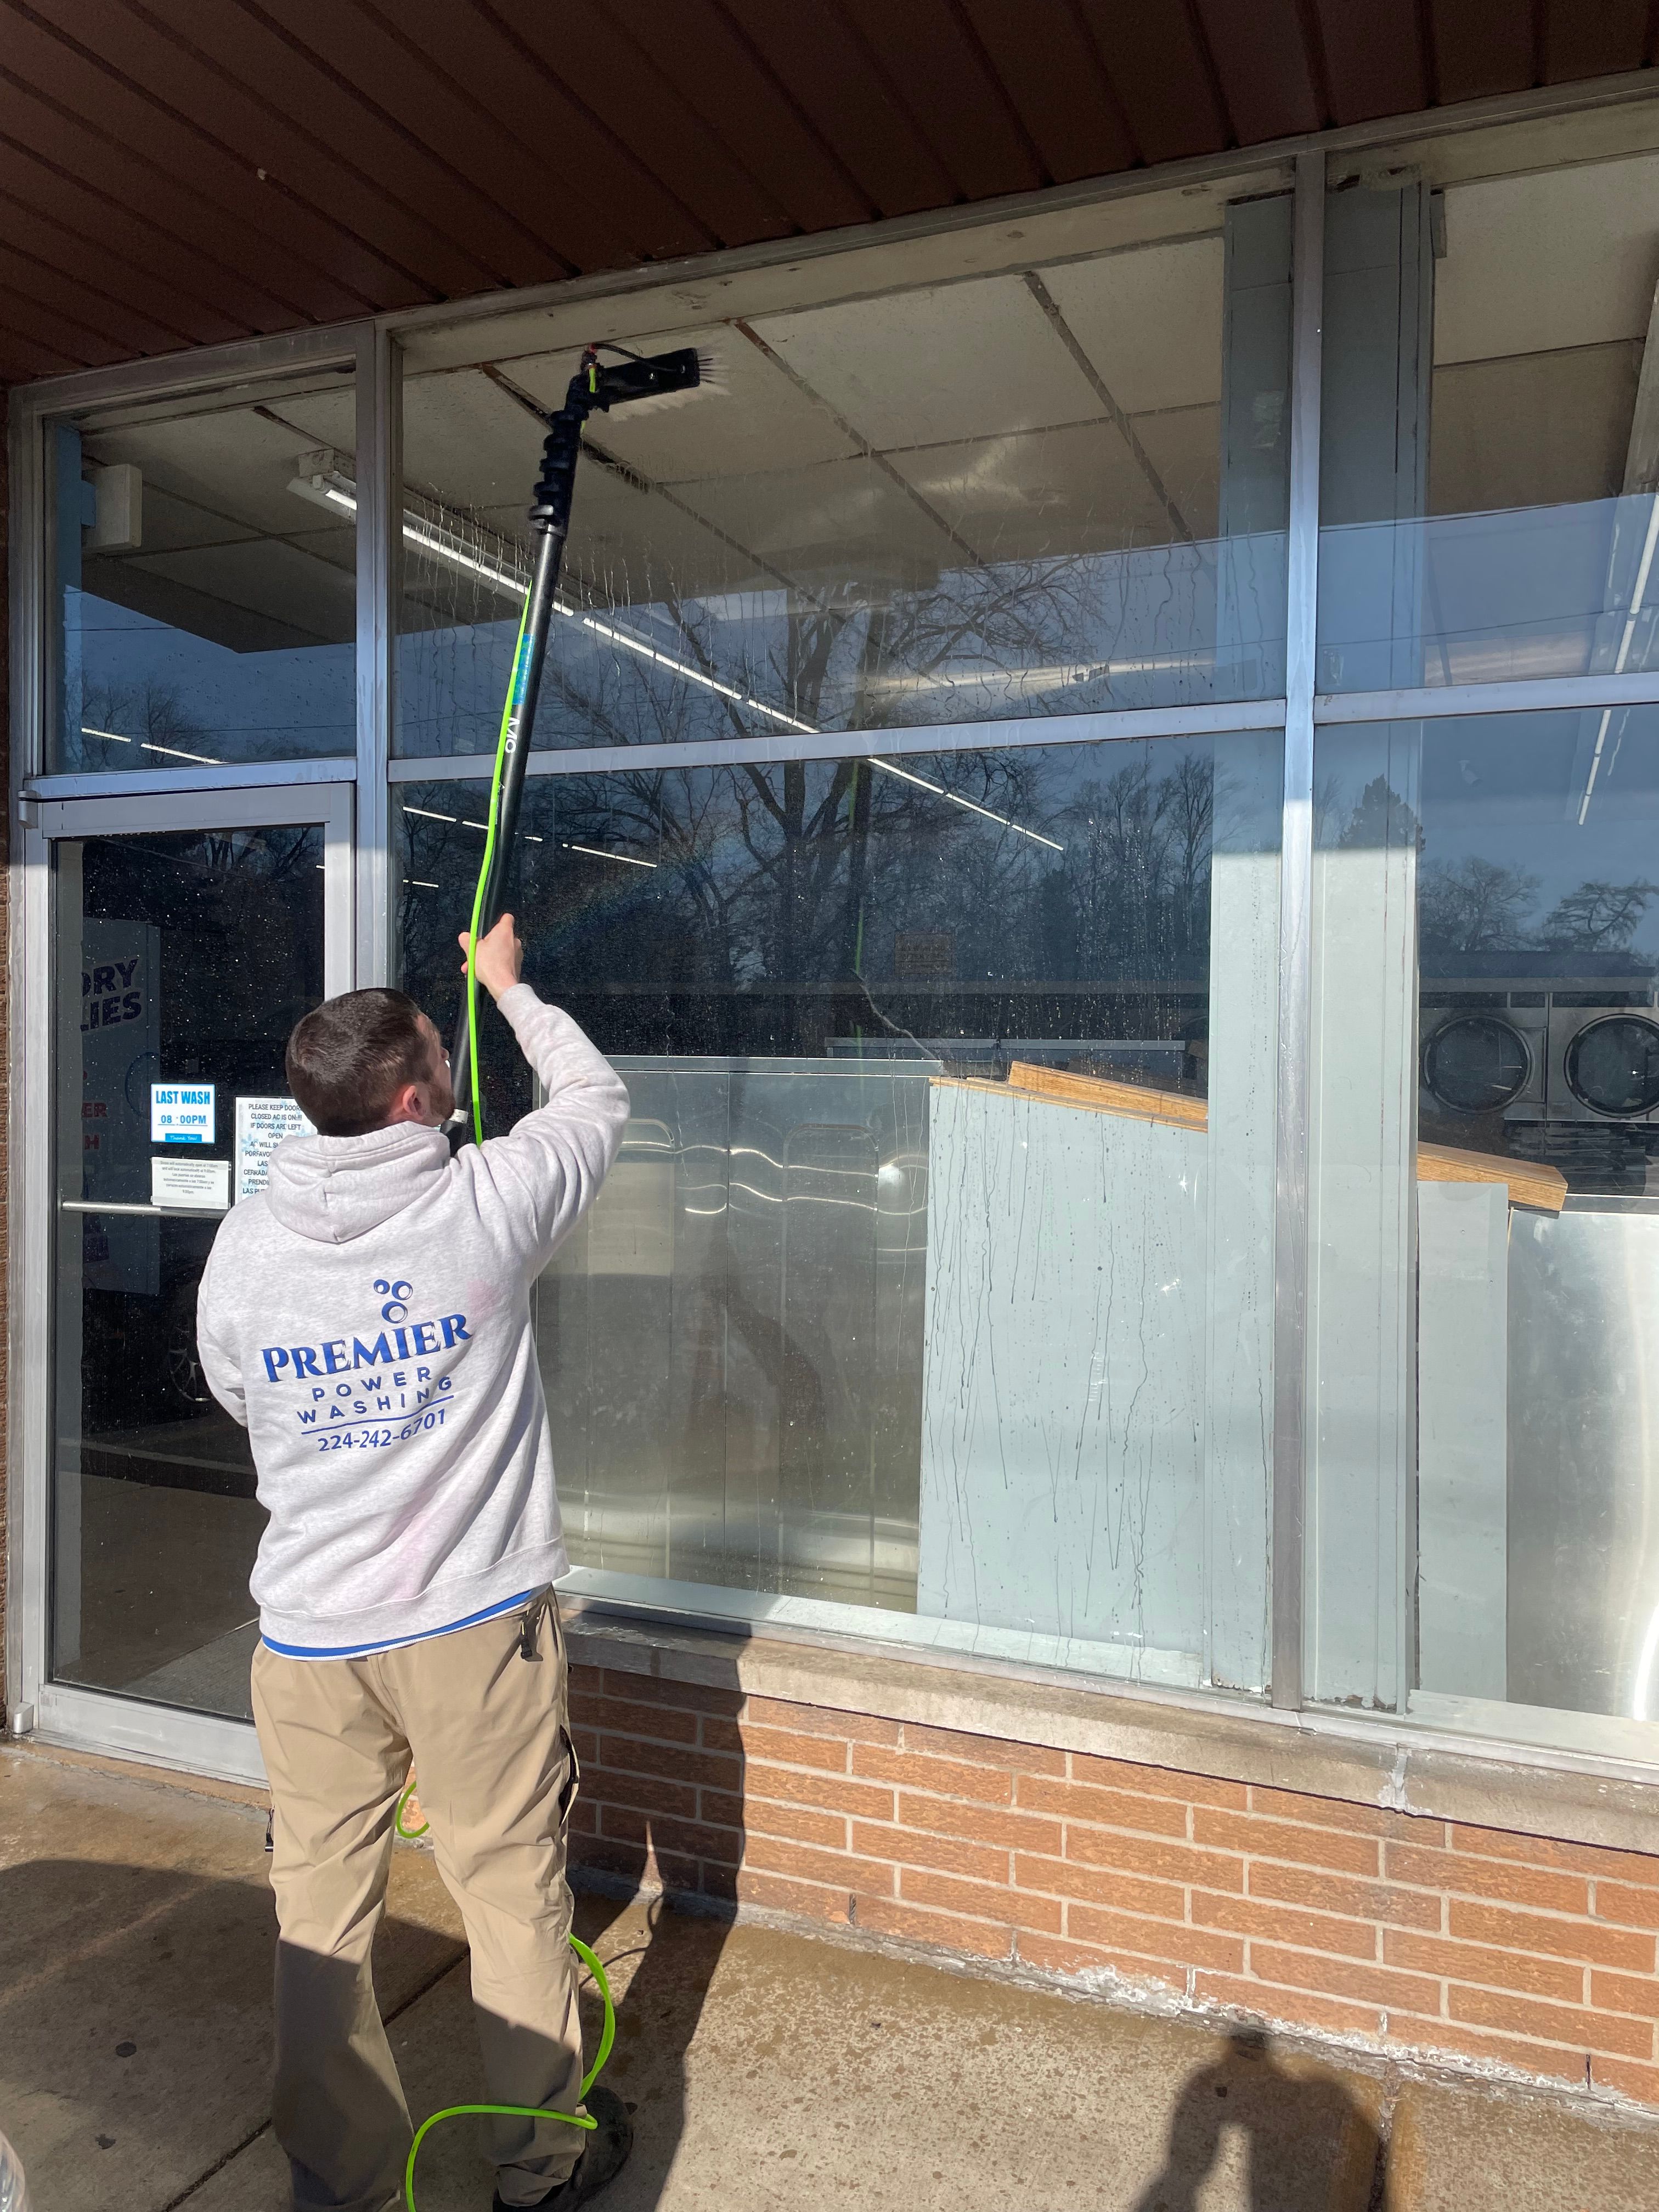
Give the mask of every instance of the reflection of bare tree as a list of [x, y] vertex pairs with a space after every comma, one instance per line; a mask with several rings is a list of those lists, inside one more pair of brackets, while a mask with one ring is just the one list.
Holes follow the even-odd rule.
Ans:
[[1590, 879], [1561, 898], [1542, 924], [1541, 941], [1550, 948], [1620, 952], [1629, 948], [1650, 900], [1659, 896], [1659, 886], [1643, 879], [1620, 884]]
[[130, 769], [160, 765], [155, 749], [169, 748], [204, 755], [213, 753], [210, 732], [185, 707], [176, 687], [149, 679], [127, 683], [88, 683], [80, 689], [78, 708], [73, 696], [65, 703], [67, 755], [74, 765], [84, 769]]
[[[665, 742], [773, 734], [793, 720], [818, 730], [908, 726], [1013, 714], [1069, 713], [1209, 696], [1214, 688], [1216, 575], [1213, 549], [1183, 542], [966, 563], [921, 579], [865, 572], [792, 585], [773, 568], [724, 588], [705, 578], [689, 592], [673, 574], [629, 575], [624, 568], [567, 576], [568, 595], [592, 613], [597, 629], [575, 620], [556, 624], [537, 732], [538, 744]], [[477, 686], [483, 659], [507, 672], [514, 633], [497, 599], [415, 556], [404, 669], [405, 711], [431, 727], [436, 751], [482, 750], [495, 719]], [[470, 518], [449, 510], [450, 533], [465, 536]]]
[[1060, 912], [1072, 939], [1059, 974], [1172, 975], [1206, 954], [1214, 778], [1210, 758], [1188, 751], [1158, 775], [1151, 757], [1138, 759], [1080, 790], [1064, 814], [1066, 848]]
[[[596, 992], [635, 1041], [617, 1049], [820, 1052], [827, 1036], [1166, 1034], [1151, 994], [1201, 984], [1208, 953], [1211, 842], [1218, 787], [1208, 744], [1173, 740], [1153, 746], [1000, 750], [896, 758], [629, 769], [531, 781], [514, 902], [539, 980], [590, 1007]], [[404, 974], [438, 1012], [455, 972], [453, 945], [478, 860], [482, 786], [400, 787], [405, 804]], [[1118, 1030], [1111, 1007], [1127, 989], [1139, 1027]]]
[[1539, 891], [1540, 878], [1519, 868], [1474, 855], [1455, 862], [1435, 860], [1425, 863], [1419, 877], [1419, 932], [1425, 950], [1479, 953], [1518, 947], [1527, 942], [1526, 917]]

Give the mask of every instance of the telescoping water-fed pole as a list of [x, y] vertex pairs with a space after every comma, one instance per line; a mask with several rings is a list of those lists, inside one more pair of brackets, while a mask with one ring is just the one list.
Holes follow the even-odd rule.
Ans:
[[[686, 348], [647, 358], [608, 345], [586, 349], [561, 410], [543, 416], [550, 425], [529, 520], [537, 542], [533, 574], [520, 622], [495, 752], [486, 839], [471, 917], [468, 972], [450, 1060], [456, 1111], [450, 1125], [453, 1146], [484, 1138], [482, 1107], [476, 1078], [477, 1030], [477, 945], [505, 910], [518, 817], [547, 641], [568, 534], [583, 427], [591, 414], [625, 404], [678, 398], [708, 382], [708, 364], [695, 348]], [[615, 363], [600, 363], [600, 350], [623, 356]]]

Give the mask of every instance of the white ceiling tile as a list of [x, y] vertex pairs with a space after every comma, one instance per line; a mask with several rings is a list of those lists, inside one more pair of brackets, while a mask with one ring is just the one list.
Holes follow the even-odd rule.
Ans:
[[477, 370], [408, 379], [404, 398], [404, 466], [407, 480], [422, 489], [432, 489], [447, 504], [471, 509], [499, 506], [518, 509], [521, 523], [531, 504], [545, 432], [535, 416]]
[[871, 444], [884, 451], [1079, 421], [1099, 414], [1100, 401], [1021, 278], [1012, 276], [908, 292], [764, 319], [756, 325], [761, 336]]
[[1435, 265], [1435, 362], [1439, 365], [1645, 336], [1659, 269], [1659, 157], [1645, 156], [1448, 187], [1446, 194], [1447, 256]]
[[1142, 248], [1042, 270], [1041, 278], [1103, 382], [1127, 413], [1219, 402], [1222, 373], [1223, 241], [1217, 235]]
[[1100, 422], [933, 448], [898, 457], [893, 464], [985, 562], [1035, 559], [1118, 550], [1128, 544], [1166, 542], [1172, 533], [1164, 510], [1121, 434], [1110, 422]]
[[1428, 507], [1433, 514], [1462, 513], [1602, 500], [1617, 495], [1621, 485], [1635, 398], [1638, 349], [1626, 343], [1443, 367], [1434, 374]]
[[960, 565], [963, 556], [908, 495], [874, 462], [860, 457], [799, 471], [740, 477], [686, 488], [683, 494], [714, 522], [808, 588], [852, 580], [878, 591], [885, 584], [911, 586], [933, 582], [941, 569]]
[[1219, 406], [1216, 404], [1137, 416], [1133, 424], [1135, 434], [1193, 537], [1200, 540], [1214, 538], [1218, 529], [1219, 468]]

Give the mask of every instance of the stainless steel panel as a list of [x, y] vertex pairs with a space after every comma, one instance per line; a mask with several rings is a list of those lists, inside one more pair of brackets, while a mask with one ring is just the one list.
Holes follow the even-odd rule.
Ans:
[[1508, 1696], [1512, 1702], [1638, 1718], [1659, 1717], [1659, 1212], [1571, 1209], [1555, 1218], [1517, 1212], [1511, 1216], [1510, 1278]]
[[561, 1251], [539, 1287], [538, 1327], [543, 1373], [559, 1449], [558, 1479], [571, 1554], [576, 1564], [697, 1583], [915, 1609], [926, 1239], [928, 1065], [865, 1071], [841, 1062], [622, 1059], [634, 1111], [617, 1166], [587, 1220]]

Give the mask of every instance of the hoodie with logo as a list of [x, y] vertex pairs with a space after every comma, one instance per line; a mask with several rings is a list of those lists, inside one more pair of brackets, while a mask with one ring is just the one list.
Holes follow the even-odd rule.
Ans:
[[342, 1656], [434, 1634], [488, 1614], [564, 1574], [568, 1566], [531, 1316], [531, 1286], [592, 1201], [618, 1151], [629, 1109], [625, 1086], [572, 1019], [519, 983], [498, 1001], [547, 1099], [505, 1135], [452, 1154], [443, 1132], [407, 1123], [354, 1137], [296, 1136], [276, 1149], [266, 1192], [236, 1204], [220, 1226], [198, 1291], [198, 1344], [214, 1396], [249, 1433], [260, 1500], [270, 1515], [250, 1583], [267, 1644], [301, 1657]]

